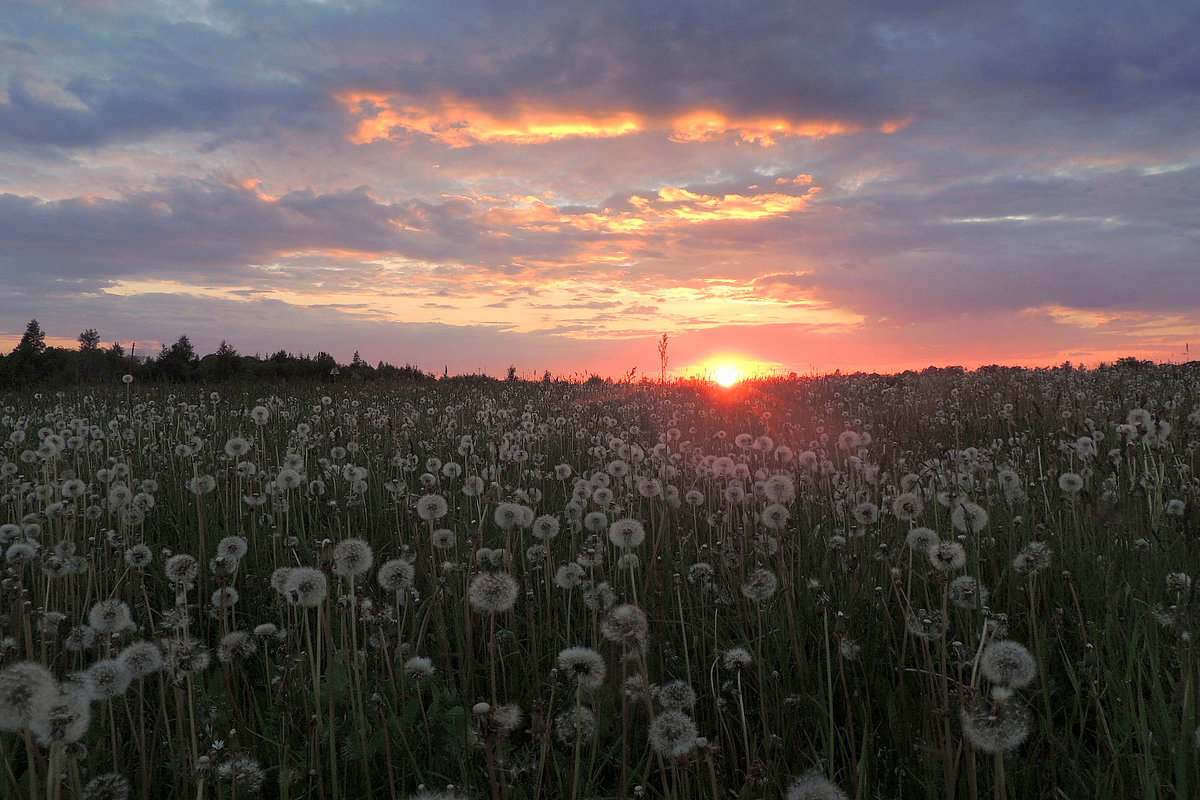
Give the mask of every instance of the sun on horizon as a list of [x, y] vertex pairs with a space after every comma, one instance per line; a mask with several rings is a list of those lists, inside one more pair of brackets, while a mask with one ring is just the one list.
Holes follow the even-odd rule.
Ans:
[[712, 376], [714, 381], [721, 386], [728, 387], [732, 386], [739, 382], [745, 377], [739, 368], [731, 364], [722, 364], [715, 368]]

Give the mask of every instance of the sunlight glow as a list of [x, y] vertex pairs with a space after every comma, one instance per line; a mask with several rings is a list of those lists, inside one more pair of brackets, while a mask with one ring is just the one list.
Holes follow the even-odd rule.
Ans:
[[713, 373], [713, 380], [721, 386], [729, 387], [741, 381], [744, 377], [737, 367], [729, 364], [724, 364], [716, 368]]

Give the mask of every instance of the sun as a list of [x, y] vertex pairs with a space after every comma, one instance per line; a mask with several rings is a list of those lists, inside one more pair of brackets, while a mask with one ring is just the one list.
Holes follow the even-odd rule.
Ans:
[[743, 376], [736, 366], [725, 364], [717, 367], [713, 373], [713, 380], [720, 385], [725, 387], [729, 387], [739, 382]]

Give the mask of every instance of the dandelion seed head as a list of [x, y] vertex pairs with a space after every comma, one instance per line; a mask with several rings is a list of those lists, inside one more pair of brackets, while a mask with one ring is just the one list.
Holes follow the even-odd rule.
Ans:
[[741, 671], [748, 670], [753, 664], [753, 657], [747, 649], [740, 647], [734, 647], [723, 652], [721, 657], [722, 665], [725, 669], [732, 671]]
[[92, 665], [87, 669], [87, 682], [95, 699], [110, 699], [121, 695], [127, 690], [134, 676], [132, 671], [127, 663], [119, 658], [100, 660]]
[[18, 731], [27, 728], [35, 709], [50, 700], [58, 691], [58, 683], [49, 669], [37, 662], [23, 661], [0, 669], [0, 731]]
[[847, 796], [843, 790], [818, 771], [813, 770], [793, 780], [785, 792], [785, 800], [847, 800]]
[[766, 569], [760, 568], [750, 573], [741, 586], [741, 592], [748, 599], [755, 603], [760, 603], [772, 597], [777, 589], [778, 581], [774, 573]]
[[647, 643], [649, 632], [649, 623], [645, 612], [635, 605], [626, 603], [613, 607], [603, 619], [600, 627], [601, 633], [608, 641], [620, 644], [630, 648], [639, 648]]
[[370, 545], [364, 540], [360, 538], [349, 538], [338, 543], [333, 550], [333, 559], [332, 570], [334, 574], [344, 577], [353, 577], [364, 573], [369, 570], [373, 562], [373, 551]]
[[479, 572], [468, 586], [468, 601], [475, 613], [486, 614], [504, 613], [512, 609], [518, 597], [520, 586], [517, 580], [508, 572]]
[[680, 680], [676, 680], [663, 684], [657, 691], [656, 698], [660, 706], [665, 709], [676, 709], [687, 710], [693, 708], [697, 700], [696, 692], [687, 682]]
[[411, 587], [415, 576], [415, 569], [413, 565], [401, 558], [388, 560], [380, 566], [376, 576], [379, 586], [386, 591], [393, 593], [400, 593]]
[[236, 630], [224, 635], [220, 640], [217, 651], [219, 661], [226, 664], [245, 659], [255, 654], [258, 649], [258, 644], [248, 631]]
[[88, 624], [98, 634], [109, 634], [123, 632], [133, 626], [130, 608], [125, 602], [118, 599], [113, 598], [100, 601], [94, 604], [88, 612]]
[[163, 654], [159, 646], [154, 642], [144, 640], [130, 643], [119, 653], [118, 658], [127, 666], [133, 678], [137, 679], [146, 677], [162, 669], [165, 663]]
[[328, 584], [326, 576], [321, 570], [309, 567], [298, 567], [290, 569], [284, 584], [284, 595], [294, 604], [310, 608], [318, 606], [326, 599], [328, 592]]
[[92, 777], [84, 787], [82, 796], [83, 800], [128, 800], [132, 788], [127, 778], [117, 772], [112, 772]]
[[1030, 717], [1027, 708], [1022, 704], [1014, 700], [998, 704], [981, 703], [971, 708], [964, 708], [960, 713], [963, 735], [975, 748], [986, 753], [1001, 753], [1013, 750], [1022, 744], [1030, 733]]
[[698, 731], [694, 722], [683, 710], [675, 708], [667, 708], [655, 716], [649, 730], [648, 736], [651, 747], [665, 758], [674, 759], [688, 754], [696, 748]]
[[1025, 646], [1015, 641], [1003, 639], [991, 641], [984, 649], [980, 659], [980, 668], [989, 681], [1016, 688], [1021, 688], [1030, 684], [1036, 676], [1037, 670], [1036, 661]]
[[587, 691], [595, 691], [600, 688], [606, 675], [606, 666], [601, 655], [593, 649], [585, 647], [572, 647], [564, 649], [558, 654], [557, 663], [559, 670], [566, 675], [571, 682], [580, 688]]
[[553, 723], [553, 733], [560, 743], [567, 745], [572, 745], [577, 741], [588, 741], [595, 737], [597, 726], [596, 716], [592, 710], [584, 705], [576, 708], [570, 708], [561, 712], [555, 716]]

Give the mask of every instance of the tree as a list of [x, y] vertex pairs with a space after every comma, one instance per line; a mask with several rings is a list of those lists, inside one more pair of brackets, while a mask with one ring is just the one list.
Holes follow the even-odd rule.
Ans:
[[88, 328], [79, 334], [78, 338], [80, 351], [88, 352], [97, 350], [100, 342], [100, 336], [97, 330], [93, 328]]
[[171, 347], [164, 347], [156, 363], [156, 367], [163, 376], [175, 380], [185, 380], [191, 378], [194, 373], [197, 357], [190, 340], [186, 335], [182, 335]]
[[28, 322], [24, 335], [12, 353], [27, 357], [42, 355], [46, 348], [45, 335], [36, 318]]

